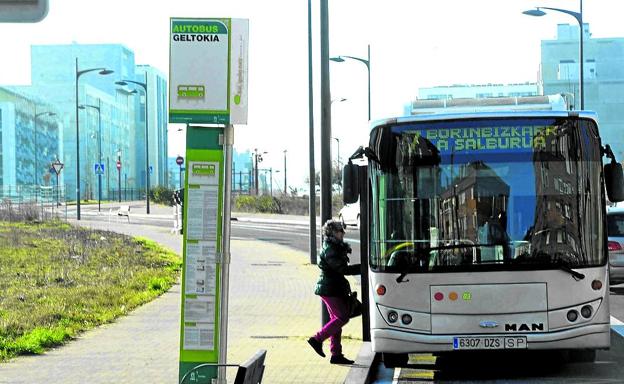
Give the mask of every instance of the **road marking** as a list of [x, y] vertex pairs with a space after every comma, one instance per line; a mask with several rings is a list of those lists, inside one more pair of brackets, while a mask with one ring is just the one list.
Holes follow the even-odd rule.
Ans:
[[[271, 228], [267, 227], [259, 228], [261, 227], [245, 224], [238, 224], [238, 223], [232, 226], [238, 228], [243, 228], [266, 232], [280, 233], [284, 233], [284, 229], [293, 229], [290, 227], [281, 227]], [[305, 233], [291, 232], [288, 234], [303, 237], [309, 237], [309, 234]], [[360, 241], [359, 240], [351, 238], [344, 238], [349, 242], [358, 243], [359, 245]], [[320, 238], [320, 234], [317, 234], [317, 238]]]
[[392, 384], [398, 384], [398, 380], [399, 380], [401, 373], [401, 368], [396, 368], [394, 372], [394, 374]]

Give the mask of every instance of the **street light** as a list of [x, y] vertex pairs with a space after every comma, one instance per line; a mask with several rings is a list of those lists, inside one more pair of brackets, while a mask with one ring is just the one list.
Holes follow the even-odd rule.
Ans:
[[122, 153], [121, 149], [117, 149], [117, 158], [116, 167], [118, 170], [118, 202], [121, 202], [121, 165], [122, 167], [121, 160], [121, 153]]
[[146, 213], [150, 214], [149, 194], [150, 184], [150, 177], [149, 154], [149, 142], [148, 119], [148, 83], [147, 70], [145, 73], [145, 82], [140, 82], [131, 80], [123, 79], [114, 83], [121, 86], [125, 86], [131, 83], [137, 85], [143, 88], [145, 95], [145, 150], [146, 172]]
[[102, 184], [101, 186], [102, 178], [102, 172], [101, 168], [102, 160], [102, 155], [101, 142], [102, 138], [101, 125], [101, 101], [98, 97], [98, 105], [83, 104], [78, 107], [80, 109], [86, 110], [86, 108], [91, 108], [96, 110], [98, 114], [98, 168], [100, 169], [97, 174], [98, 178], [98, 212], [101, 212], [101, 204]]
[[79, 97], [78, 88], [80, 76], [90, 72], [97, 71], [101, 75], [109, 75], [115, 71], [103, 67], [99, 68], [92, 68], [83, 70], [79, 70], [78, 59], [76, 56], [75, 61], [75, 98], [76, 138], [76, 180], [77, 216], [77, 220], [80, 220], [80, 167], [79, 126]]
[[284, 155], [284, 196], [288, 195], [287, 194], [287, 154], [287, 150], [285, 150], [283, 151]]
[[578, 23], [580, 28], [579, 31], [579, 87], [580, 109], [584, 111], [584, 81], [583, 60], [584, 62], [583, 53], [583, 29], [582, 8], [583, 10], [582, 0], [580, 0], [579, 12], [572, 11], [558, 8], [542, 7], [537, 7], [535, 9], [524, 11], [523, 14], [531, 16], [536, 16], [538, 17], [546, 15], [546, 12], [542, 11], [542, 9], [555, 11], [567, 14], [573, 16]]
[[332, 137], [337, 143], [337, 159], [338, 167], [340, 168], [341, 163], [340, 158], [340, 152], [339, 150], [340, 146], [340, 142], [339, 138], [333, 137]]
[[56, 113], [48, 111], [39, 113], [36, 112], [36, 106], [35, 104], [34, 125], [34, 152], [35, 158], [34, 181], [34, 185], [38, 184], [37, 176], [38, 164], [38, 160], [37, 139], [37, 120], [39, 116], [56, 116]]
[[368, 74], [368, 119], [370, 122], [371, 116], [371, 102], [370, 79], [370, 43], [368, 46], [368, 52], [367, 59], [360, 58], [351, 56], [339, 56], [330, 58], [331, 61], [338, 62], [344, 62], [345, 58], [354, 60], [358, 61], [362, 63], [366, 66]]

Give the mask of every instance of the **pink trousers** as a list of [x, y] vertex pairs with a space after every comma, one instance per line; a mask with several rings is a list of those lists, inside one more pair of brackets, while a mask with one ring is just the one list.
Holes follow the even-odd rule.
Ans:
[[349, 321], [348, 308], [345, 298], [341, 297], [337, 297], [321, 296], [322, 301], [325, 303], [331, 320], [313, 337], [318, 341], [322, 342], [328, 338], [330, 338], [330, 351], [332, 356], [342, 355], [341, 334], [341, 328]]

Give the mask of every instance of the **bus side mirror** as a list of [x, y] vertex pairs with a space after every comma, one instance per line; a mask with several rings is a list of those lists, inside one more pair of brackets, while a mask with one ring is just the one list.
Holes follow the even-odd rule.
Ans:
[[611, 202], [620, 202], [624, 201], [624, 173], [622, 168], [622, 164], [613, 161], [609, 164], [604, 165], [604, 171], [606, 188], [608, 197]]
[[344, 167], [342, 176], [343, 194], [343, 200], [344, 204], [352, 204], [358, 201], [359, 196], [358, 183], [358, 166], [349, 161]]

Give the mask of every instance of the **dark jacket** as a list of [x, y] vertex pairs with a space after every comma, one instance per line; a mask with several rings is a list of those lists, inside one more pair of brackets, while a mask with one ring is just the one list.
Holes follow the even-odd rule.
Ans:
[[351, 249], [348, 244], [333, 238], [326, 238], [323, 245], [318, 266], [321, 270], [320, 276], [316, 285], [315, 294], [321, 296], [347, 296], [351, 291], [349, 283], [344, 275], [356, 275], [360, 273], [360, 264], [348, 265], [349, 260], [347, 253], [351, 253]]

